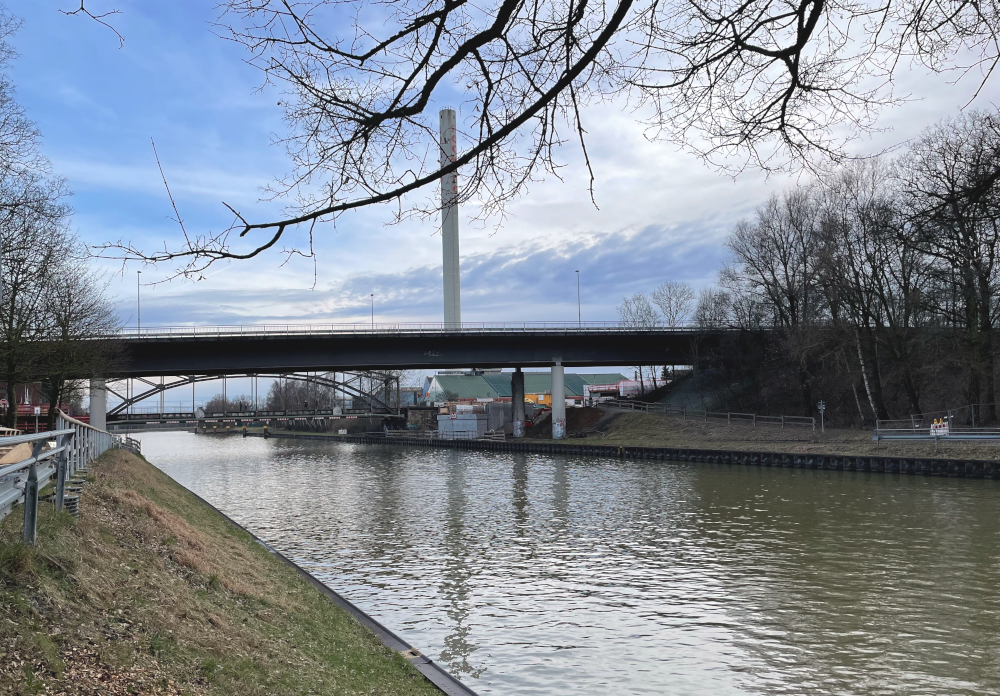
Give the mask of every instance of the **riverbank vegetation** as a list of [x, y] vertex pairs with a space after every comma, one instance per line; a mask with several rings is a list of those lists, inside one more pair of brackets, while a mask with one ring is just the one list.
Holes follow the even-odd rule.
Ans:
[[825, 401], [827, 420], [842, 425], [870, 424], [874, 419], [904, 418], [972, 405], [959, 414], [961, 423], [997, 423], [997, 333], [1000, 306], [1000, 112], [973, 111], [930, 128], [895, 159], [864, 159], [774, 196], [750, 218], [738, 224], [726, 242], [730, 258], [719, 272], [717, 286], [703, 289], [697, 299], [683, 284], [665, 283], [648, 299], [641, 295], [627, 299], [619, 309], [623, 319], [634, 323], [660, 306], [662, 321], [676, 325], [686, 319], [697, 326], [735, 329], [731, 338], [712, 350], [694, 347], [717, 379], [705, 397], [712, 410], [817, 416], [817, 402]]
[[142, 459], [121, 450], [111, 450], [98, 460], [81, 499], [81, 519], [55, 514], [44, 505], [37, 547], [30, 549], [20, 545], [20, 514], [9, 515], [0, 526], [0, 694], [239, 694], [243, 696], [322, 694], [439, 694], [412, 666], [250, 537]]

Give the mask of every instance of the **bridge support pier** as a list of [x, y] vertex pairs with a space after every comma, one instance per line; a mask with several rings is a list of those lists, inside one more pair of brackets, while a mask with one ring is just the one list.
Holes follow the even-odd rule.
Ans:
[[561, 363], [561, 358], [557, 358], [551, 370], [551, 392], [552, 410], [551, 414], [552, 432], [552, 439], [558, 440], [566, 438], [566, 408], [565, 399], [564, 368]]
[[103, 430], [107, 430], [107, 397], [106, 384], [103, 379], [93, 378], [90, 381], [90, 399], [89, 409], [91, 426], [98, 429]]
[[516, 438], [523, 438], [525, 430], [524, 374], [519, 366], [517, 367], [512, 375], [511, 382], [512, 408], [513, 436]]

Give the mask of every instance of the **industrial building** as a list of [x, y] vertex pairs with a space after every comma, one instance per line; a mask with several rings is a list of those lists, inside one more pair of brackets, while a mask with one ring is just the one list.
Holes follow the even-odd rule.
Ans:
[[[512, 397], [511, 379], [513, 373], [496, 370], [473, 370], [469, 371], [442, 371], [425, 379], [423, 401], [439, 402], [508, 400]], [[596, 400], [598, 394], [609, 396], [626, 396], [639, 389], [639, 384], [618, 373], [566, 373], [564, 378], [565, 384], [565, 397], [567, 401], [582, 404], [592, 396]], [[551, 406], [552, 372], [524, 372], [524, 385], [525, 401], [541, 406]]]

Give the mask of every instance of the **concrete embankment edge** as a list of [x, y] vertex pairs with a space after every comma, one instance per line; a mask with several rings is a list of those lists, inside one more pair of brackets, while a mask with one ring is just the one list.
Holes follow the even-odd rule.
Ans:
[[449, 696], [478, 696], [474, 691], [458, 680], [432, 660], [338, 593], [327, 586], [307, 571], [272, 547], [193, 491], [185, 488], [196, 499], [217, 513], [235, 527], [243, 531], [275, 557], [291, 567], [308, 582], [335, 604], [345, 610], [359, 623], [373, 632], [386, 647], [399, 653], [439, 690]]
[[[803, 453], [784, 453], [730, 450], [707, 450], [687, 448], [654, 447], [535, 442], [520, 440], [495, 441], [459, 440], [441, 440], [411, 437], [347, 436], [329, 436], [292, 432], [271, 432], [268, 438], [303, 439], [357, 444], [415, 446], [482, 451], [572, 455], [585, 455], [620, 458], [649, 459], [754, 466], [833, 470], [893, 474], [983, 479], [1000, 479], [1000, 460], [979, 460], [840, 455]], [[252, 437], [263, 437], [262, 433], [247, 433]]]

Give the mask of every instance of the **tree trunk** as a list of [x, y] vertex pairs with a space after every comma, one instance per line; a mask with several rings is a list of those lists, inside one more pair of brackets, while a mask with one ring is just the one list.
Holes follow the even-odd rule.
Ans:
[[[862, 346], [861, 333], [859, 329], [855, 326], [855, 332], [856, 344], [860, 366], [862, 376], [869, 402], [876, 419], [883, 420], [888, 420], [888, 415], [882, 397], [882, 392], [880, 378], [877, 368], [873, 369], [871, 379], [869, 376]], [[866, 340], [868, 337], [866, 330]]]
[[17, 424], [17, 396], [16, 391], [18, 384], [15, 374], [9, 370], [5, 380], [7, 395], [8, 407], [4, 419], [4, 425], [9, 428], [16, 428]]
[[871, 357], [870, 367], [872, 375], [872, 390], [879, 419], [888, 420], [890, 416], [885, 405], [883, 392], [883, 388], [877, 350], [876, 339], [870, 331], [866, 332], [869, 346], [869, 354]]
[[46, 429], [50, 431], [55, 429], [56, 413], [60, 403], [65, 387], [65, 379], [56, 377], [51, 378], [51, 392], [46, 419]]
[[803, 414], [807, 417], [811, 416], [814, 408], [813, 403], [810, 380], [808, 371], [804, 366], [800, 366], [798, 373], [803, 410]]
[[994, 393], [995, 389], [993, 345], [992, 308], [991, 285], [988, 278], [980, 277], [979, 337], [979, 362], [981, 367], [983, 380], [982, 389], [986, 406], [983, 410], [984, 419], [988, 422], [993, 423], [997, 422], [997, 412]]
[[964, 284], [963, 291], [965, 306], [965, 314], [968, 357], [970, 366], [968, 384], [968, 397], [971, 404], [978, 405], [981, 401], [981, 383], [980, 346], [978, 306], [978, 299], [972, 274], [971, 269], [965, 267], [962, 274]]
[[892, 357], [902, 368], [902, 381], [910, 406], [911, 414], [918, 414], [922, 413], [919, 401], [919, 396], [913, 376], [909, 352], [906, 346], [906, 337], [898, 335], [894, 329], [890, 327], [887, 343]]

